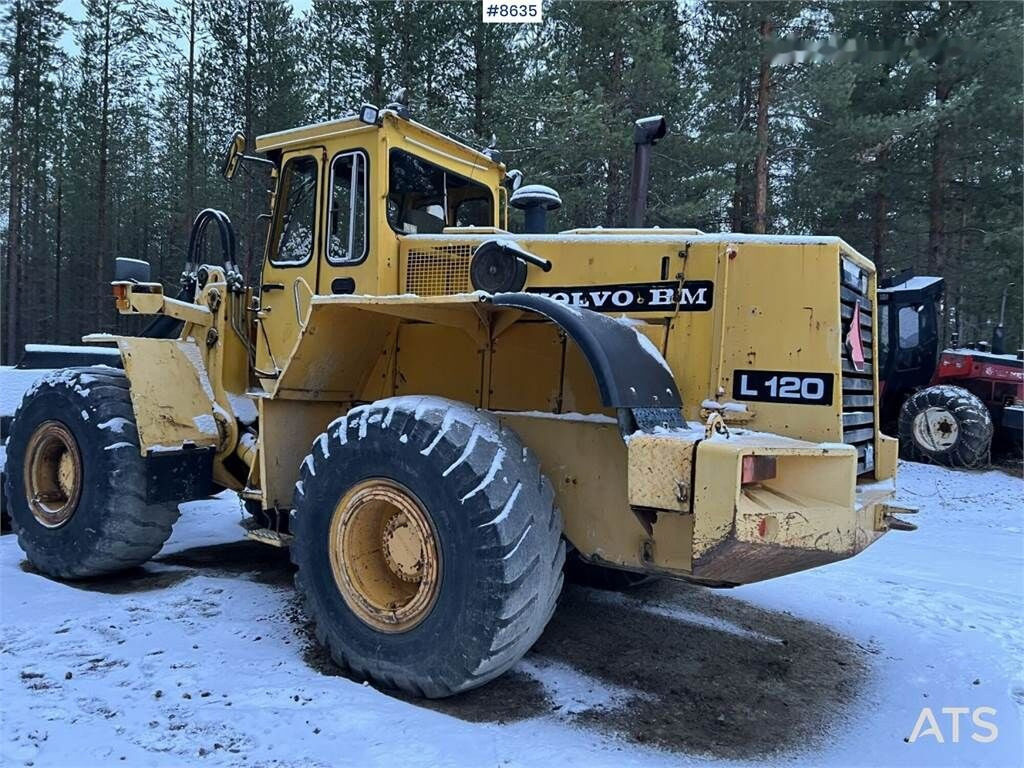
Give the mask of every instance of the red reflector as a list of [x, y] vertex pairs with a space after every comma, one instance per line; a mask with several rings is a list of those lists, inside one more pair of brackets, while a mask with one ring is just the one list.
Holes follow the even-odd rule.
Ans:
[[777, 469], [777, 461], [775, 456], [746, 455], [742, 459], [742, 468], [741, 483], [745, 485], [775, 478]]

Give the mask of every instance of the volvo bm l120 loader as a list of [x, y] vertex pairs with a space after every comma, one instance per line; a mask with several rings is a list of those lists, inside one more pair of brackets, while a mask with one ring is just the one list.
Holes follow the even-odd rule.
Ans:
[[[545, 214], [561, 202], [548, 186], [526, 185], [491, 152], [479, 152], [411, 120], [404, 104], [388, 108], [363, 107], [357, 116], [259, 137], [252, 157], [240, 133], [231, 142], [223, 172], [267, 166], [272, 180], [265, 258], [248, 285], [234, 264], [234, 231], [222, 212], [204, 210], [193, 225], [185, 292], [169, 297], [143, 261], [119, 260], [112, 292], [120, 313], [156, 316], [141, 336], [86, 336], [86, 343], [113, 345], [109, 365], [65, 368], [40, 380], [26, 395], [11, 426], [6, 483], [15, 531], [34, 568], [59, 579], [79, 579], [138, 565], [159, 551], [178, 515], [177, 502], [231, 488], [243, 500], [249, 537], [291, 550], [297, 584], [320, 641], [352, 676], [432, 698], [482, 685], [512, 666], [539, 637], [555, 607], [564, 575], [617, 585], [662, 576], [727, 587], [779, 576], [855, 555], [892, 528], [909, 528], [891, 504], [898, 443], [878, 430], [875, 269], [841, 238], [708, 234], [692, 229], [579, 229], [547, 235]], [[665, 132], [658, 118], [637, 121], [631, 223], [642, 222], [649, 146]], [[509, 233], [509, 206], [525, 211], [525, 233]], [[204, 242], [221, 248], [223, 263], [199, 264]]]

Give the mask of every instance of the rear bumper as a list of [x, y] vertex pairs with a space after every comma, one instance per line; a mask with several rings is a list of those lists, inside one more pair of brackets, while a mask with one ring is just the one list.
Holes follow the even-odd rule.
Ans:
[[[652, 525], [652, 543], [643, 571], [666, 574], [715, 585], [735, 585], [763, 580], [841, 560], [861, 552], [892, 527], [913, 528], [891, 516], [899, 510], [889, 504], [895, 489], [893, 478], [879, 483], [857, 483], [857, 453], [854, 447], [841, 444], [815, 444], [772, 435], [735, 430], [727, 437], [719, 435], [691, 445], [693, 487], [688, 504], [676, 509], [690, 520], [688, 562], [681, 561], [679, 541], [659, 541], [659, 524]], [[653, 497], [632, 479], [644, 477], [634, 464], [651, 462], [652, 456], [674, 450], [667, 436], [646, 436], [630, 441], [630, 502], [636, 511], [637, 501]], [[742, 457], [752, 455], [775, 457], [776, 476], [761, 483], [742, 484]], [[663, 474], [655, 471], [648, 475], [653, 479]]]
[[[737, 511], [737, 516], [756, 517], [757, 536], [743, 535], [742, 528], [733, 530], [721, 541], [693, 559], [692, 579], [704, 582], [742, 584], [764, 580], [843, 560], [860, 552], [876, 541], [889, 530], [889, 514], [897, 510], [889, 505], [892, 495], [891, 491], [859, 494], [853, 507], [840, 510], [830, 506], [809, 504], [800, 509], [784, 504], [776, 508], [764, 507], [757, 510]], [[771, 521], [787, 520], [797, 517], [797, 524], [789, 524], [786, 533], [780, 533], [780, 525]], [[829, 520], [829, 529], [825, 531], [824, 518]]]

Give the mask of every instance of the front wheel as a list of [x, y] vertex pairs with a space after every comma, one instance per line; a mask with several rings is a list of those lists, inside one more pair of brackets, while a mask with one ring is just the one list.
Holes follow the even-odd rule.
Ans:
[[537, 458], [491, 414], [437, 397], [391, 399], [355, 408], [329, 426], [304, 461], [296, 490], [291, 553], [297, 568], [296, 583], [319, 638], [339, 665], [381, 686], [431, 698], [447, 696], [481, 685], [507, 671], [532, 646], [549, 620], [561, 588], [565, 553], [560, 512], [555, 505], [552, 486], [542, 473]]
[[178, 516], [177, 504], [148, 502], [146, 465], [141, 455], [127, 378], [123, 372], [105, 367], [60, 369], [42, 378], [25, 395], [13, 421], [7, 447], [5, 490], [13, 528], [31, 564], [46, 575], [68, 579], [96, 576], [139, 565], [157, 553], [167, 539]]
[[987, 408], [979, 398], [965, 389], [947, 385], [927, 387], [915, 393], [902, 406], [899, 419], [899, 437], [904, 458], [917, 461], [928, 460], [949, 467], [975, 467], [988, 463], [993, 433], [993, 424]]

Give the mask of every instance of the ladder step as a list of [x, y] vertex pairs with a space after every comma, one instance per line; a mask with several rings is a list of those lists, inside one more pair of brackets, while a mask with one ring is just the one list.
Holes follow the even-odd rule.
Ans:
[[278, 532], [268, 528], [262, 527], [252, 518], [245, 518], [240, 524], [242, 528], [246, 531], [245, 535], [248, 539], [279, 548], [287, 548], [291, 543], [293, 536], [287, 533]]
[[289, 534], [277, 532], [267, 528], [254, 528], [246, 531], [246, 538], [268, 545], [280, 548], [286, 548], [290, 546], [293, 536]]

